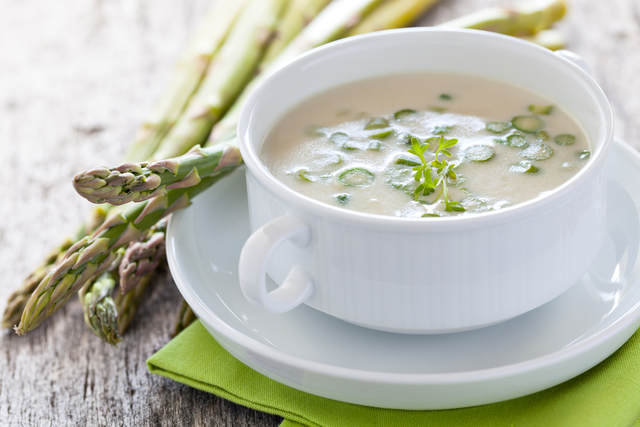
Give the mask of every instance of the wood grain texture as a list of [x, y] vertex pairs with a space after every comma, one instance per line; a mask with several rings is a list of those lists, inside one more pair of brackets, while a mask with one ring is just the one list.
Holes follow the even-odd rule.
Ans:
[[[203, 0], [0, 0], [0, 245], [0, 310], [4, 309], [6, 298], [46, 253], [77, 225], [92, 206], [73, 193], [70, 181], [75, 172], [99, 164], [113, 164], [121, 159], [137, 128], [168, 80], [174, 61], [211, 1]], [[280, 418], [250, 410], [216, 397], [148, 373], [144, 361], [167, 342], [178, 307], [179, 295], [167, 270], [161, 271], [123, 342], [115, 349], [99, 341], [84, 325], [79, 304], [73, 300], [38, 329], [21, 338], [6, 330], [0, 334], [0, 424], [11, 426], [33, 425], [184, 426], [278, 426]], [[617, 134], [639, 150], [640, 147], [640, 79], [635, 78], [640, 66], [640, 5], [637, 0], [574, 0], [569, 14], [560, 27], [567, 35], [571, 49], [585, 57], [614, 107]], [[506, 0], [445, 0], [420, 21], [422, 25], [432, 25], [487, 6], [519, 3]]]

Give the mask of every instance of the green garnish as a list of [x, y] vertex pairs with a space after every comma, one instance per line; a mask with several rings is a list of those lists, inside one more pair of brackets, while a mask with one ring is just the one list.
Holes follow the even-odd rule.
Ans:
[[442, 107], [434, 106], [430, 106], [427, 108], [431, 111], [441, 114], [445, 112], [446, 112], [446, 108]]
[[395, 163], [401, 165], [410, 166], [414, 167], [415, 166], [420, 166], [422, 163], [409, 159], [401, 157], [397, 159], [396, 159]]
[[494, 153], [490, 146], [483, 145], [474, 145], [465, 149], [464, 156], [471, 161], [476, 162], [484, 162], [488, 160], [493, 157]]
[[370, 137], [382, 139], [385, 138], [393, 133], [393, 130], [388, 130], [372, 135]]
[[448, 101], [452, 100], [452, 96], [448, 94], [444, 93], [439, 96], [439, 98], [442, 100], [446, 100]]
[[511, 123], [501, 122], [488, 122], [486, 125], [486, 129], [491, 132], [496, 133], [500, 133], [505, 131], [511, 128], [512, 127]]
[[453, 127], [454, 126], [445, 125], [441, 125], [439, 126], [435, 126], [433, 129], [431, 133], [435, 135], [442, 135], [447, 133], [450, 132]]
[[[465, 211], [464, 207], [457, 201], [450, 201], [447, 186], [447, 178], [457, 181], [457, 176], [453, 169], [458, 165], [450, 163], [446, 160], [439, 160], [438, 157], [441, 153], [451, 158], [451, 154], [447, 149], [457, 145], [458, 139], [446, 139], [441, 135], [438, 142], [438, 147], [435, 152], [435, 157], [433, 161], [429, 162], [425, 159], [424, 154], [429, 147], [429, 142], [422, 145], [417, 138], [412, 138], [411, 142], [412, 148], [407, 151], [419, 157], [422, 164], [411, 169], [415, 171], [414, 179], [420, 184], [413, 190], [414, 200], [417, 200], [419, 196], [433, 193], [438, 186], [443, 186], [440, 192], [433, 201], [436, 202], [442, 194], [445, 205], [445, 210], [449, 212], [455, 211], [460, 212]], [[435, 171], [436, 179], [434, 180], [431, 174]]]
[[522, 161], [517, 164], [510, 167], [510, 171], [512, 172], [519, 173], [535, 173], [539, 171], [539, 169], [534, 166], [531, 162], [527, 161]]
[[550, 114], [553, 109], [553, 105], [533, 105], [533, 104], [528, 107], [529, 111], [535, 114], [542, 115], [546, 115]]
[[401, 120], [408, 117], [409, 116], [418, 113], [414, 110], [410, 109], [402, 109], [404, 110], [400, 110], [395, 113], [394, 114], [394, 118], [397, 120]]
[[525, 158], [529, 160], [543, 160], [547, 159], [553, 155], [553, 151], [550, 147], [545, 144], [539, 143], [534, 143], [527, 148], [521, 151], [521, 155]]
[[338, 180], [343, 185], [352, 187], [359, 186], [365, 186], [371, 183], [375, 179], [375, 175], [367, 169], [361, 168], [352, 168], [344, 171], [339, 175]]
[[535, 132], [535, 136], [538, 140], [545, 141], [549, 139], [549, 136], [547, 132], [543, 130], [542, 130]]
[[426, 213], [421, 216], [421, 217], [425, 218], [426, 217], [440, 217], [440, 215], [436, 213]]
[[389, 121], [383, 118], [371, 118], [367, 124], [366, 124], [364, 129], [367, 130], [385, 128], [389, 126]]
[[511, 121], [512, 126], [517, 129], [523, 132], [528, 133], [535, 133], [544, 127], [544, 123], [538, 116], [532, 115], [526, 116], [520, 116], [514, 117]]
[[589, 158], [591, 153], [587, 150], [585, 150], [578, 153], [578, 158], [581, 160], [585, 160]]
[[343, 205], [347, 203], [348, 202], [350, 198], [350, 194], [346, 193], [338, 193], [340, 194], [335, 194], [334, 197], [338, 203], [343, 204]]
[[331, 135], [329, 139], [336, 144], [341, 148], [347, 150], [353, 150], [358, 148], [353, 143], [350, 137], [346, 133], [338, 132]]
[[380, 151], [382, 147], [382, 144], [378, 141], [373, 141], [371, 142], [370, 142], [367, 148], [369, 150], [375, 150]]
[[313, 182], [315, 181], [315, 178], [311, 175], [310, 174], [308, 170], [304, 169], [301, 169], [295, 172], [296, 176], [296, 178], [302, 181]]
[[326, 165], [336, 165], [342, 162], [342, 158], [339, 154], [333, 153], [328, 153], [330, 154], [325, 155], [323, 159], [323, 163]]
[[560, 134], [562, 135], [557, 135], [554, 139], [554, 140], [557, 144], [562, 146], [571, 145], [575, 143], [576, 138], [574, 135], [568, 134]]
[[516, 133], [513, 134], [508, 136], [507, 139], [507, 143], [512, 146], [515, 147], [520, 148], [525, 147], [528, 143], [526, 138], [520, 134]]

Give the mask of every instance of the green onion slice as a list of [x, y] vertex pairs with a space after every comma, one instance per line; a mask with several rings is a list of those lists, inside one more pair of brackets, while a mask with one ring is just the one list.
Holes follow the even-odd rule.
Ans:
[[484, 145], [473, 145], [467, 148], [466, 148], [464, 152], [464, 156], [468, 159], [475, 162], [483, 162], [488, 160], [493, 157], [494, 153], [491, 147]]
[[512, 126], [517, 129], [523, 132], [528, 133], [535, 133], [544, 127], [544, 122], [538, 116], [532, 115], [528, 115], [526, 116], [520, 116], [514, 117], [511, 121]]
[[369, 185], [375, 179], [375, 175], [367, 169], [363, 168], [354, 168], [343, 171], [339, 176], [338, 181], [343, 185], [352, 187]]
[[544, 160], [550, 158], [553, 154], [553, 149], [545, 144], [539, 143], [534, 143], [527, 148], [521, 151], [521, 155], [525, 158], [529, 160]]

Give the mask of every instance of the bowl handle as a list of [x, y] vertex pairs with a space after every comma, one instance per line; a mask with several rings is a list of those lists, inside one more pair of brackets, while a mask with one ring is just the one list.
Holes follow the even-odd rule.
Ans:
[[296, 265], [291, 269], [283, 283], [275, 290], [267, 292], [265, 277], [269, 259], [274, 250], [282, 243], [288, 240], [299, 246], [306, 246], [311, 240], [311, 229], [305, 222], [290, 214], [286, 214], [272, 220], [255, 231], [245, 243], [241, 252], [239, 262], [239, 279], [242, 291], [246, 298], [254, 305], [273, 313], [282, 313], [293, 309], [313, 294], [314, 290], [311, 278], [302, 266]]

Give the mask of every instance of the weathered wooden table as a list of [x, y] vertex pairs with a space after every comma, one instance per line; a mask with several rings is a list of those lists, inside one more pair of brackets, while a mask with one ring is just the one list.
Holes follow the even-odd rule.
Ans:
[[[45, 254], [79, 223], [91, 206], [74, 193], [69, 181], [76, 172], [98, 164], [111, 165], [119, 161], [143, 118], [162, 90], [178, 54], [212, 0], [0, 0], [0, 261], [2, 280], [0, 287], [0, 310], [4, 310], [6, 298]], [[41, 327], [21, 338], [6, 330], [0, 336], [0, 425], [71, 425], [278, 426], [280, 418], [243, 408], [214, 396], [148, 373], [144, 360], [168, 342], [180, 296], [167, 270], [161, 272], [126, 336], [117, 349], [102, 343], [85, 327], [79, 303], [74, 299]], [[569, 48], [585, 57], [614, 107], [617, 135], [640, 150], [640, 18], [639, 0], [573, 0], [569, 14], [560, 27], [568, 36]], [[423, 25], [435, 24], [490, 5], [517, 3], [509, 0], [445, 0], [420, 21]]]

